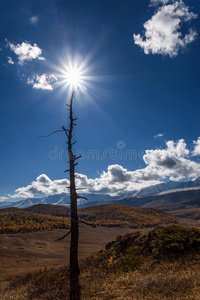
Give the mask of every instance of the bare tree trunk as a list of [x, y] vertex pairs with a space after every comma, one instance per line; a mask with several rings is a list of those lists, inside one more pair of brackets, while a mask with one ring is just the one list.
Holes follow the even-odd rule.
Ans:
[[[80, 300], [81, 294], [81, 290], [79, 282], [79, 277], [80, 271], [78, 263], [78, 249], [79, 227], [79, 223], [77, 211], [77, 199], [82, 198], [88, 200], [87, 198], [77, 195], [76, 191], [75, 180], [75, 166], [79, 163], [75, 163], [76, 160], [82, 156], [77, 157], [73, 154], [72, 147], [76, 143], [72, 141], [73, 126], [76, 125], [74, 122], [77, 118], [73, 118], [73, 100], [77, 92], [73, 91], [70, 101], [70, 105], [66, 104], [69, 108], [70, 114], [69, 119], [70, 117], [70, 125], [68, 130], [63, 126], [61, 130], [57, 130], [45, 136], [39, 136], [42, 137], [47, 137], [51, 135], [59, 132], [63, 132], [67, 135], [67, 139], [69, 159], [70, 169], [65, 171], [70, 173], [70, 191], [71, 213], [71, 228], [69, 232], [62, 237], [57, 240], [58, 241], [63, 239], [71, 233], [70, 252], [70, 300]], [[87, 224], [86, 222], [80, 221], [83, 223]]]
[[70, 300], [79, 300], [80, 298], [80, 290], [79, 277], [80, 271], [78, 263], [78, 248], [79, 228], [78, 222], [77, 205], [77, 196], [75, 182], [75, 162], [76, 158], [73, 153], [72, 148], [73, 143], [72, 142], [72, 136], [74, 121], [73, 116], [73, 112], [72, 108], [73, 104], [73, 100], [75, 96], [75, 92], [73, 92], [71, 98], [69, 107], [70, 113], [70, 127], [68, 131], [68, 149], [70, 168], [69, 173], [70, 171], [70, 191], [71, 213], [71, 232], [70, 255]]

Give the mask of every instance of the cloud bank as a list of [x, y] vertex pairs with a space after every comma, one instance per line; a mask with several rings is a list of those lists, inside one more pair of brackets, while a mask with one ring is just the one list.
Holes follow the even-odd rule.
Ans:
[[[99, 193], [114, 194], [127, 193], [139, 191], [143, 188], [162, 183], [165, 178], [172, 181], [179, 181], [185, 178], [190, 179], [194, 179], [200, 176], [200, 164], [192, 160], [193, 155], [200, 155], [200, 136], [197, 141], [194, 141], [194, 148], [191, 152], [187, 147], [187, 145], [183, 139], [181, 139], [176, 142], [167, 140], [165, 149], [158, 149], [146, 150], [143, 159], [147, 167], [133, 171], [129, 171], [122, 166], [117, 164], [108, 166], [107, 170], [102, 172], [99, 177], [92, 179], [82, 174], [76, 173], [76, 184], [78, 188], [83, 187], [87, 189], [83, 192], [90, 193]], [[66, 187], [69, 186], [69, 179], [51, 180], [46, 174], [42, 174], [27, 186], [16, 189], [14, 195], [9, 195], [7, 199], [18, 198], [25, 198], [32, 197], [43, 194], [46, 195], [66, 193], [67, 191]]]
[[[188, 33], [184, 35], [182, 34], [181, 29], [182, 24], [190, 21], [197, 18], [197, 14], [189, 11], [189, 7], [184, 4], [182, 0], [178, 1], [160, 0], [152, 0], [150, 4], [163, 4], [161, 7], [157, 8], [154, 15], [148, 21], [144, 23], [144, 34], [133, 34], [134, 43], [142, 48], [145, 54], [155, 54], [168, 55], [171, 57], [177, 56], [180, 50], [185, 48], [187, 45], [195, 40], [197, 36], [197, 32], [191, 28], [189, 28]], [[171, 5], [167, 3], [172, 2]]]

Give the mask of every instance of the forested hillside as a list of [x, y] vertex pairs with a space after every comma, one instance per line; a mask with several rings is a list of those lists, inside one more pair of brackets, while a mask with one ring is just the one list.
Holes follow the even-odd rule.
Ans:
[[52, 230], [55, 229], [68, 228], [70, 223], [69, 218], [65, 218], [48, 215], [32, 213], [21, 210], [15, 210], [17, 211], [4, 212], [0, 212], [0, 233], [12, 233], [38, 231], [48, 229]]
[[[177, 223], [177, 220], [173, 217], [157, 209], [149, 208], [135, 208], [117, 204], [113, 204], [109, 205], [102, 205], [78, 209], [79, 219], [98, 226], [123, 227], [127, 226], [131, 228], [144, 228], [153, 227], [162, 224], [168, 224]], [[62, 206], [39, 204], [26, 209], [12, 209], [12, 208], [0, 210], [0, 233], [10, 233], [25, 232], [38, 231], [48, 229], [52, 230], [56, 228], [68, 228], [70, 224], [69, 209]]]
[[132, 228], [136, 228], [151, 227], [156, 226], [163, 223], [164, 224], [177, 223], [176, 219], [161, 211], [161, 210], [150, 208], [135, 208], [124, 205], [116, 204], [111, 204], [109, 205], [105, 205], [95, 206], [84, 208], [79, 209], [79, 215], [81, 219], [91, 222], [97, 225], [110, 226], [128, 226]]

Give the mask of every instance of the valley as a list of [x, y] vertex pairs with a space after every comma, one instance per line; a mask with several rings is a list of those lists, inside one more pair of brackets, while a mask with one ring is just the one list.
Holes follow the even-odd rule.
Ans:
[[[39, 204], [25, 209], [9, 208], [0, 210], [0, 218], [1, 226], [8, 229], [22, 227], [23, 231], [17, 233], [0, 234], [0, 251], [1, 255], [0, 270], [0, 279], [4, 281], [23, 274], [34, 271], [60, 267], [68, 264], [69, 258], [69, 245], [70, 237], [57, 241], [55, 241], [68, 232], [69, 221], [69, 217], [62, 218], [69, 210], [63, 206]], [[102, 205], [79, 209], [79, 218], [91, 224], [95, 224], [96, 228], [80, 223], [79, 258], [81, 261], [93, 253], [104, 248], [106, 244], [120, 236], [138, 231], [148, 231], [158, 226], [166, 226], [172, 224], [176, 224], [188, 227], [194, 226], [199, 227], [200, 223], [197, 219], [192, 218], [191, 214], [187, 217], [181, 215], [178, 211], [166, 213], [160, 210], [152, 208], [135, 208], [124, 205], [115, 204], [109, 205]], [[61, 229], [55, 228], [56, 220]], [[66, 229], [62, 229], [63, 224], [66, 224]], [[26, 229], [30, 226], [30, 232]], [[7, 223], [2, 224], [2, 220]]]
[[[10, 280], [11, 278], [25, 274], [30, 272], [52, 268], [56, 268], [69, 264], [69, 248], [70, 236], [60, 241], [55, 241], [64, 235], [68, 231], [60, 229], [56, 229], [52, 231], [48, 230], [37, 232], [19, 234], [0, 234], [0, 251], [1, 255], [0, 266], [0, 281]], [[103, 227], [91, 228], [93, 227], [83, 225], [80, 229], [79, 250], [79, 259], [83, 260], [91, 254], [104, 248], [105, 244], [115, 239], [117, 235], [123, 235], [134, 231], [129, 228], [109, 228]]]
[[[161, 260], [160, 265], [154, 267], [154, 260], [145, 254], [142, 266], [143, 271], [137, 270], [137, 260], [141, 258], [136, 249], [128, 264], [131, 270], [126, 270], [126, 260], [132, 252], [123, 252], [122, 258], [119, 262], [121, 270], [117, 276], [110, 270], [116, 255], [109, 252], [111, 256], [106, 263], [106, 274], [101, 269], [101, 259], [96, 262], [94, 267], [87, 269], [88, 260], [99, 258], [105, 251], [115, 240], [119, 241], [125, 237], [141, 234], [141, 239], [154, 229], [158, 231], [161, 226], [170, 228], [171, 224], [175, 224], [183, 228], [200, 227], [199, 189], [158, 195], [141, 198], [125, 198], [106, 205], [110, 201], [104, 201], [102, 205], [95, 205], [78, 208], [79, 219], [90, 224], [94, 224], [96, 228], [80, 223], [79, 246], [79, 260], [82, 271], [81, 280], [83, 287], [83, 299], [89, 300], [91, 296], [99, 295], [99, 300], [109, 296], [117, 298], [118, 293], [129, 299], [149, 299], [159, 292], [159, 296], [155, 299], [164, 299], [162, 295], [172, 291], [169, 287], [164, 288], [167, 282], [178, 276], [174, 286], [182, 285], [182, 292], [187, 288], [182, 281], [182, 273], [191, 271], [191, 284], [194, 285], [194, 276], [200, 276], [196, 269], [200, 266], [198, 261], [193, 261], [194, 269], [189, 263], [184, 272], [180, 263], [172, 260], [166, 263]], [[49, 293], [54, 296], [58, 287], [64, 294], [68, 293], [66, 284], [68, 280], [67, 269], [69, 264], [70, 236], [64, 239], [58, 240], [66, 234], [70, 225], [69, 208], [64, 205], [41, 204], [41, 203], [24, 208], [8, 207], [0, 210], [0, 251], [1, 255], [0, 268], [0, 290], [3, 300], [14, 299], [20, 295], [20, 300], [29, 298], [28, 294], [38, 293], [38, 299], [49, 299]], [[158, 286], [154, 287], [151, 275], [162, 285], [162, 290], [157, 290]], [[141, 298], [140, 286], [144, 288], [147, 298]], [[133, 282], [131, 278], [137, 276], [138, 280], [134, 281], [134, 288], [137, 294], [133, 294]], [[50, 293], [47, 289], [52, 279], [54, 283]], [[126, 284], [126, 280], [131, 283], [127, 290], [123, 288]], [[102, 291], [98, 289], [99, 280], [104, 287]], [[46, 296], [39, 296], [40, 288]], [[94, 280], [94, 285], [90, 286], [89, 280]], [[163, 271], [167, 276], [163, 279]], [[116, 287], [116, 291], [112, 285], [112, 281]], [[146, 286], [151, 286], [149, 292]], [[171, 274], [168, 265], [173, 272]], [[32, 291], [28, 287], [32, 285]], [[27, 294], [24, 295], [24, 288]], [[10, 289], [10, 285], [15, 287]]]

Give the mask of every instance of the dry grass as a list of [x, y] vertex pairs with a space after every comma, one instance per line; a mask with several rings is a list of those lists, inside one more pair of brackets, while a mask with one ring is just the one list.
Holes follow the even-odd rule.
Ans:
[[[167, 254], [160, 248], [162, 255], [155, 255], [151, 248], [148, 248], [146, 241], [149, 241], [149, 246], [157, 238], [156, 235], [158, 231], [154, 231], [151, 233], [143, 233], [134, 237], [134, 244], [130, 244], [130, 237], [127, 237], [128, 241], [123, 244], [119, 240], [107, 250], [101, 251], [82, 263], [80, 280], [82, 288], [82, 300], [107, 300], [111, 299], [122, 300], [163, 300], [167, 299], [174, 300], [196, 300], [200, 299], [200, 252], [197, 244], [196, 250], [179, 253], [175, 253], [170, 252]], [[24, 300], [33, 300], [68, 299], [68, 290], [69, 280], [67, 266], [62, 268], [49, 270], [33, 273], [12, 281], [0, 296], [1, 300], [13, 300], [17, 299]], [[134, 258], [133, 253], [140, 258], [127, 272], [127, 268], [114, 266], [120, 266], [121, 262], [129, 259]], [[181, 229], [177, 229], [177, 237], [179, 237], [180, 232], [187, 235], [187, 229], [184, 233]], [[115, 255], [114, 250], [118, 251], [121, 246], [122, 253], [117, 252], [115, 259], [110, 259]], [[132, 251], [136, 249], [140, 249], [141, 253]], [[162, 232], [166, 233], [165, 228]]]
[[[52, 231], [45, 231], [20, 234], [0, 234], [0, 286], [3, 281], [30, 272], [34, 272], [41, 269], [56, 267], [60, 267], [69, 263], [70, 236], [61, 241], [55, 242], [58, 238], [62, 237], [68, 230], [57, 229]], [[83, 225], [80, 229], [79, 250], [79, 257], [81, 260], [86, 258], [94, 252], [103, 249], [107, 243], [114, 239], [119, 234], [123, 235], [129, 232], [134, 232], [129, 228], [109, 228], [103, 227], [91, 228], [93, 227]]]
[[[82, 296], [82, 300], [107, 300], [111, 299], [122, 300], [162, 300], [166, 299], [175, 300], [200, 300], [200, 256], [193, 257], [189, 256], [183, 260], [173, 261], [162, 261], [158, 264], [154, 264], [151, 258], [145, 259], [139, 269], [134, 271], [114, 273], [104, 272], [98, 271], [94, 272], [83, 270], [81, 274]], [[33, 300], [68, 299], [68, 277], [67, 272], [64, 272], [68, 268], [32, 274], [28, 279], [22, 280], [13, 286], [10, 286], [1, 296], [1, 300], [13, 300], [17, 299], [22, 300]]]
[[83, 300], [98, 299], [98, 300], [111, 299], [115, 299], [120, 300], [127, 299], [143, 300], [147, 299], [149, 300], [153, 299], [157, 300], [170, 299], [174, 300], [191, 299], [197, 300], [200, 299], [200, 261], [180, 261], [174, 261], [170, 262], [169, 260], [156, 265], [152, 265], [152, 260], [145, 260], [139, 270], [119, 273], [121, 274], [100, 274], [96, 274], [92, 277], [83, 272], [82, 279], [84, 283], [83, 288]]

